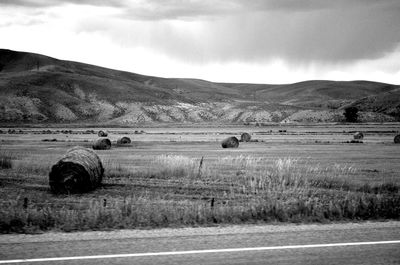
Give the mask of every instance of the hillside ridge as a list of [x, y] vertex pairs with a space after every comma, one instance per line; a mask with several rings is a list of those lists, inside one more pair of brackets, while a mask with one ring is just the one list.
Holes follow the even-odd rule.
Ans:
[[0, 49], [0, 123], [94, 123], [130, 125], [148, 123], [213, 123], [314, 122], [343, 122], [343, 109], [348, 106], [356, 106], [361, 110], [360, 121], [372, 122], [393, 121], [400, 121], [400, 86], [396, 85], [362, 80], [349, 81], [312, 80], [288, 84], [269, 84], [223, 83], [191, 78], [166, 78], [150, 76], [116, 70], [78, 62], [60, 60], [39, 54]]

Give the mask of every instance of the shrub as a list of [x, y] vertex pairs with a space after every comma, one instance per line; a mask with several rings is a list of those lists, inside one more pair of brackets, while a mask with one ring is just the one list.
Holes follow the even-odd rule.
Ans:
[[345, 107], [344, 115], [347, 122], [357, 122], [358, 118], [358, 108], [356, 107], [347, 107], [346, 109]]

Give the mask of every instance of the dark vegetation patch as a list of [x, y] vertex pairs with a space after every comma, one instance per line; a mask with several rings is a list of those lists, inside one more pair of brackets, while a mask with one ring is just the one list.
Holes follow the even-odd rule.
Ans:
[[11, 154], [1, 151], [0, 152], [0, 169], [8, 169], [12, 168], [12, 162], [13, 156]]
[[343, 142], [344, 143], [358, 144], [362, 144], [364, 142], [361, 140], [352, 140]]
[[55, 138], [51, 138], [53, 139], [42, 139], [43, 142], [55, 142], [59, 141]]

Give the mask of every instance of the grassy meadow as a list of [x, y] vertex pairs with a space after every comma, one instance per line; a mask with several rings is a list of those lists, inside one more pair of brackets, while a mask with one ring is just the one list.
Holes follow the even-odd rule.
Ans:
[[[33, 233], [51, 230], [61, 231], [98, 230], [129, 228], [173, 227], [268, 222], [322, 222], [400, 219], [400, 144], [393, 144], [393, 138], [400, 128], [399, 124], [358, 124], [354, 125], [243, 126], [214, 127], [210, 126], [196, 127], [108, 128], [109, 138], [113, 143], [111, 150], [95, 150], [102, 160], [105, 170], [103, 184], [99, 189], [85, 194], [54, 195], [49, 192], [48, 177], [50, 169], [69, 148], [78, 145], [90, 147], [93, 140], [97, 138], [97, 128], [12, 128], [16, 131], [9, 133], [9, 128], [1, 128], [0, 163], [0, 233]], [[220, 141], [229, 136], [240, 137], [241, 132], [250, 132], [253, 142], [241, 143], [238, 149], [221, 149]], [[364, 131], [363, 143], [351, 144], [353, 131]], [[116, 139], [125, 135], [132, 139], [132, 144], [116, 146]]]

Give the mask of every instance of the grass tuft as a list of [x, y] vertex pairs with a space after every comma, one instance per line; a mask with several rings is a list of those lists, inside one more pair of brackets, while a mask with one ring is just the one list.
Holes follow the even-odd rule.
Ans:
[[9, 153], [2, 151], [0, 151], [0, 169], [8, 169], [12, 168], [13, 164], [12, 162], [13, 158], [13, 156]]

